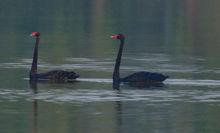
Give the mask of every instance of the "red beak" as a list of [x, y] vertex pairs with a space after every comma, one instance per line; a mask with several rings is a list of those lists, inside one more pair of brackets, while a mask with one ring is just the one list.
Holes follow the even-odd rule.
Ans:
[[116, 35], [112, 35], [111, 38], [114, 39], [119, 39], [117, 37], [119, 36]]

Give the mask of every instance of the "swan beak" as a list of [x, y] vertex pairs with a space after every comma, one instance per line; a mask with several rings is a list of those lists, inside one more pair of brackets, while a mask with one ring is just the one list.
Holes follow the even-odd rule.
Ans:
[[113, 39], [117, 39], [117, 35], [112, 35], [111, 38]]

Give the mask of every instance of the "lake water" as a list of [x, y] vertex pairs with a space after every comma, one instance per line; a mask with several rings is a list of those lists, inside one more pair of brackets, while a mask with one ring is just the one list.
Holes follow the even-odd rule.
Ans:
[[[220, 18], [219, 11], [220, 1], [215, 0], [209, 1], [187, 0], [183, 1], [161, 0], [94, 0], [90, 1], [79, 0], [28, 1], [22, 0], [16, 1], [2, 0], [0, 7], [0, 59], [0, 107], [0, 128], [3, 133], [104, 133], [141, 133], [145, 132], [154, 133], [220, 133], [219, 121], [220, 99], [220, 26]], [[111, 78], [119, 42], [111, 39], [110, 36], [116, 33], [123, 33], [126, 37], [126, 42], [123, 54], [121, 69], [122, 77], [134, 72], [143, 70], [164, 73], [171, 77], [165, 81], [165, 86], [161, 88], [137, 88], [122, 84], [119, 90], [113, 90]], [[28, 75], [32, 59], [32, 52], [35, 40], [28, 35], [33, 31], [41, 31], [41, 37], [39, 49], [39, 71], [43, 72], [55, 69], [73, 70], [81, 75], [77, 83], [61, 84], [40, 83], [33, 86], [29, 85]]]

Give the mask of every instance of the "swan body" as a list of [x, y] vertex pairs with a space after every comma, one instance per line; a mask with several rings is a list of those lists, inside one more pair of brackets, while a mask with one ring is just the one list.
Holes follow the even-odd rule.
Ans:
[[38, 80], [49, 81], [66, 82], [71, 81], [79, 77], [79, 74], [74, 73], [76, 72], [72, 72], [61, 70], [53, 70], [48, 72], [42, 73], [40, 73], [33, 75], [31, 79], [35, 79], [34, 78]]
[[31, 69], [29, 74], [30, 80], [31, 81], [44, 81], [61, 82], [71, 82], [80, 76], [76, 73], [72, 71], [57, 70], [53, 70], [48, 72], [42, 73], [37, 73], [38, 54], [38, 47], [40, 38], [40, 33], [38, 32], [32, 32], [31, 36], [37, 39], [36, 40], [36, 41], [34, 49], [33, 59]]
[[162, 82], [169, 77], [167, 76], [166, 76], [160, 73], [155, 73], [143, 71], [139, 72], [137, 72], [130, 75], [126, 77], [120, 79], [121, 82], [147, 82], [149, 83]]

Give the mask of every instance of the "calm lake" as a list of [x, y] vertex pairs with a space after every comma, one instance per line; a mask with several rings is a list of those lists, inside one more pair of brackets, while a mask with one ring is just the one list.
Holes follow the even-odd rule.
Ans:
[[[220, 0], [186, 0], [182, 1], [166, 0], [76, 0], [57, 0], [31, 1], [21, 0], [17, 1], [7, 0], [2, 0], [0, 7], [0, 102], [0, 128], [2, 133], [131, 133], [216, 133], [220, 132], [219, 116], [220, 104], [220, 25]], [[109, 37], [116, 33], [123, 33], [126, 37], [121, 66], [121, 76], [123, 77], [137, 71], [147, 71], [164, 73], [171, 77], [165, 81], [165, 86], [158, 88], [139, 88], [121, 84], [120, 90], [112, 90], [112, 73], [119, 46], [119, 42]], [[80, 74], [79, 82], [66, 84], [39, 83], [33, 86], [29, 85], [28, 79], [35, 39], [29, 36], [32, 31], [41, 31], [41, 38], [39, 48], [39, 71], [44, 72], [49, 70], [60, 69], [74, 71]]]

